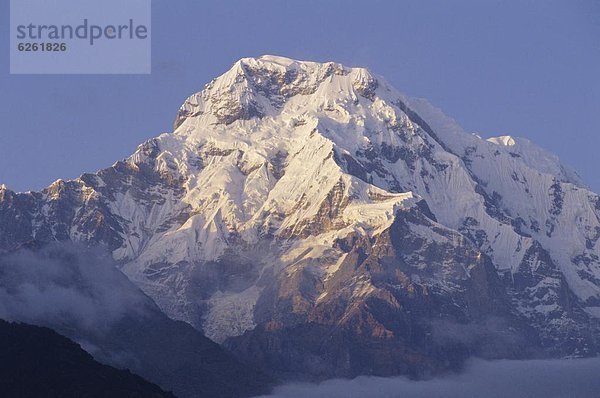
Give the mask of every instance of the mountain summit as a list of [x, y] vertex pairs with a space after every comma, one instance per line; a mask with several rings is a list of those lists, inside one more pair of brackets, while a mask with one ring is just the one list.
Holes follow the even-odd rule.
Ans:
[[16, 193], [0, 187], [0, 248], [8, 249], [30, 240], [69, 240], [108, 246], [126, 274], [172, 318], [188, 322], [217, 342], [223, 342], [238, 355], [289, 375], [338, 376], [435, 372], [456, 365], [471, 354], [487, 358], [511, 358], [527, 356], [590, 356], [600, 353], [600, 198], [555, 156], [525, 140], [506, 136], [486, 139], [464, 132], [455, 122], [424, 100], [406, 97], [367, 69], [267, 56], [241, 59], [231, 69], [188, 98], [178, 112], [173, 131], [141, 144], [132, 156], [104, 170], [69, 181], [58, 180], [40, 193]]

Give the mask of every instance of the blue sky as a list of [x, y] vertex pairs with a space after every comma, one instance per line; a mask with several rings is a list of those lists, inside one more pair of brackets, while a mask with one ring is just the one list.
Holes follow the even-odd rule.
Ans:
[[240, 57], [272, 54], [317, 61], [332, 60], [353, 66], [367, 66], [407, 94], [426, 98], [456, 119], [467, 130], [486, 136], [507, 134], [524, 137], [556, 153], [568, 164], [574, 167], [596, 192], [600, 192], [599, 157], [600, 134], [600, 2], [591, 0], [537, 1], [448, 0], [432, 1], [213, 1], [153, 0], [152, 41], [153, 71], [151, 75], [91, 76], [79, 75], [9, 75], [8, 42], [8, 1], [3, 1], [0, 8], [4, 23], [0, 25], [0, 33], [5, 39], [0, 41], [0, 107], [2, 114], [0, 136], [0, 182], [16, 190], [40, 189], [58, 178], [73, 178], [84, 172], [97, 170], [127, 156], [144, 140], [170, 130], [176, 111], [186, 97], [223, 72]]

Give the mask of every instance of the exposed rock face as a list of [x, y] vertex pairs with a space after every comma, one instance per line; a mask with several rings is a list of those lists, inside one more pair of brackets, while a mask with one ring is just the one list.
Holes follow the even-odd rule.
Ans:
[[[455, 231], [436, 226], [416, 208], [398, 212], [392, 225], [372, 239], [364, 239], [352, 234], [336, 244], [340, 250], [337, 270], [324, 280], [310, 273], [310, 268], [297, 265], [297, 269], [282, 275], [275, 285], [278, 289], [264, 295], [258, 306], [264, 313], [264, 319], [255, 314], [260, 326], [240, 337], [229, 339], [226, 344], [248, 360], [258, 358], [270, 368], [317, 377], [323, 376], [352, 377], [367, 372], [380, 375], [407, 373], [416, 376], [435, 373], [448, 367], [458, 367], [465, 358], [476, 355], [488, 358], [521, 357], [535, 354], [536, 336], [528, 327], [512, 315], [507, 297], [491, 262]], [[431, 228], [437, 235], [435, 243], [430, 241], [420, 228]]]
[[600, 314], [600, 198], [585, 187], [578, 177], [555, 157], [525, 140], [502, 137], [485, 140], [467, 133], [426, 101], [407, 98], [366, 69], [266, 57], [239, 60], [232, 69], [186, 100], [176, 118], [174, 132], [143, 143], [131, 157], [104, 170], [68, 182], [58, 181], [40, 193], [16, 193], [0, 188], [0, 247], [7, 249], [28, 240], [72, 240], [106, 245], [129, 278], [151, 296], [168, 316], [188, 322], [218, 342], [225, 341], [236, 353], [286, 373], [316, 375], [396, 374], [434, 372], [455, 365], [471, 353], [486, 357], [595, 355], [600, 351], [598, 318]]

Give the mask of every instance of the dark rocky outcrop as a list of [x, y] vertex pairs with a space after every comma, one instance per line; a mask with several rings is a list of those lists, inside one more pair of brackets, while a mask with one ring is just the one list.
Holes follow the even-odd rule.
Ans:
[[20, 398], [50, 397], [71, 398], [107, 398], [118, 397], [141, 398], [161, 398], [174, 397], [173, 393], [167, 392], [127, 370], [119, 370], [96, 361], [76, 343], [48, 328], [29, 325], [21, 323], [10, 323], [0, 319], [0, 390], [5, 397]]

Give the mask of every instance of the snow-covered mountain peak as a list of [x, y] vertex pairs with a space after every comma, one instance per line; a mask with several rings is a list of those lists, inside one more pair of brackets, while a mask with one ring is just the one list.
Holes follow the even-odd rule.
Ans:
[[297, 61], [281, 57], [264, 56], [257, 58], [244, 58], [236, 62], [227, 72], [208, 83], [202, 91], [189, 97], [179, 111], [175, 124], [178, 128], [186, 119], [197, 117], [207, 126], [220, 124], [225, 125], [282, 114], [286, 104], [296, 97], [304, 97], [304, 101], [313, 103], [315, 107], [330, 108], [341, 103], [358, 101], [360, 95], [373, 98], [379, 81], [366, 68], [349, 68], [334, 62], [321, 63], [304, 61]]
[[[469, 151], [494, 153], [498, 151], [544, 174], [558, 175], [562, 180], [584, 187], [579, 177], [555, 156], [525, 140], [507, 136], [485, 139], [465, 133], [459, 125], [425, 100], [409, 98], [393, 88], [382, 78], [375, 75], [365, 68], [349, 67], [333, 62], [300, 61], [278, 56], [266, 55], [256, 58], [241, 58], [227, 72], [208, 83], [203, 90], [189, 97], [179, 110], [175, 125], [175, 134], [193, 143], [229, 141], [232, 146], [264, 147], [266, 141], [280, 141], [269, 145], [280, 151], [283, 142], [301, 138], [306, 131], [315, 131], [351, 153], [357, 150], [369, 151], [371, 147], [398, 147], [397, 134], [388, 134], [386, 130], [401, 130], [408, 136], [415, 135], [414, 130], [421, 128], [425, 132], [417, 133], [411, 145], [421, 145], [426, 141], [433, 145], [439, 145], [460, 159]], [[286, 128], [280, 129], [282, 120]]]
[[[22, 195], [0, 201], [0, 227], [13, 228], [0, 237], [0, 245], [31, 239], [97, 241], [109, 247], [127, 275], [155, 299], [168, 315], [190, 322], [216, 340], [244, 333], [262, 322], [268, 329], [279, 323], [291, 325], [299, 319], [336, 321], [350, 318], [354, 300], [378, 296], [395, 308], [403, 307], [389, 297], [422, 290], [443, 296], [464, 291], [459, 288], [475, 267], [491, 266], [510, 292], [513, 309], [541, 329], [550, 319], [548, 342], [566, 329], [579, 331], [577, 317], [600, 315], [600, 200], [554, 155], [523, 139], [506, 136], [487, 139], [465, 132], [458, 123], [424, 100], [407, 97], [364, 68], [351, 68], [332, 62], [323, 63], [299, 61], [273, 56], [242, 59], [185, 101], [178, 113], [173, 133], [161, 135], [142, 144], [131, 157], [97, 173], [52, 185], [40, 194]], [[323, 303], [332, 302], [331, 314], [322, 313]], [[334, 304], [338, 293], [344, 291], [340, 307]], [[374, 333], [389, 333], [375, 325]]]
[[[123, 259], [136, 258], [125, 269], [134, 280], [146, 280], [141, 271], [155, 262], [215, 261], [231, 248], [232, 242], [257, 243], [269, 235], [279, 239], [303, 239], [291, 253], [310, 249], [352, 233], [373, 237], [390, 226], [397, 211], [411, 209], [418, 203], [426, 203], [426, 214], [445, 227], [460, 231], [494, 262], [500, 272], [518, 273], [529, 267], [539, 267], [539, 247], [543, 247], [556, 264], [567, 264], [561, 272], [581, 300], [586, 300], [588, 311], [596, 311], [600, 290], [595, 282], [600, 276], [600, 261], [594, 259], [598, 237], [593, 226], [580, 227], [570, 219], [576, 214], [596, 225], [595, 195], [587, 191], [577, 175], [562, 164], [556, 156], [523, 139], [506, 136], [486, 139], [465, 132], [459, 125], [425, 100], [408, 98], [365, 68], [351, 68], [338, 64], [297, 61], [277, 56], [239, 59], [230, 70], [207, 84], [204, 90], [189, 97], [179, 111], [174, 133], [161, 136], [142, 146], [129, 161], [137, 168], [149, 163], [170, 181], [183, 181], [181, 199], [173, 201], [173, 208], [157, 219], [152, 229], [165, 223], [165, 217], [183, 204], [191, 216], [181, 225], [137, 248], [131, 241], [115, 253]], [[204, 325], [215, 338], [233, 333], [216, 326], [218, 311], [206, 319]], [[567, 244], [576, 255], [568, 256], [563, 236], [579, 236]], [[279, 266], [285, 267], [287, 256], [281, 256]], [[577, 210], [582, 200], [590, 204]]]

